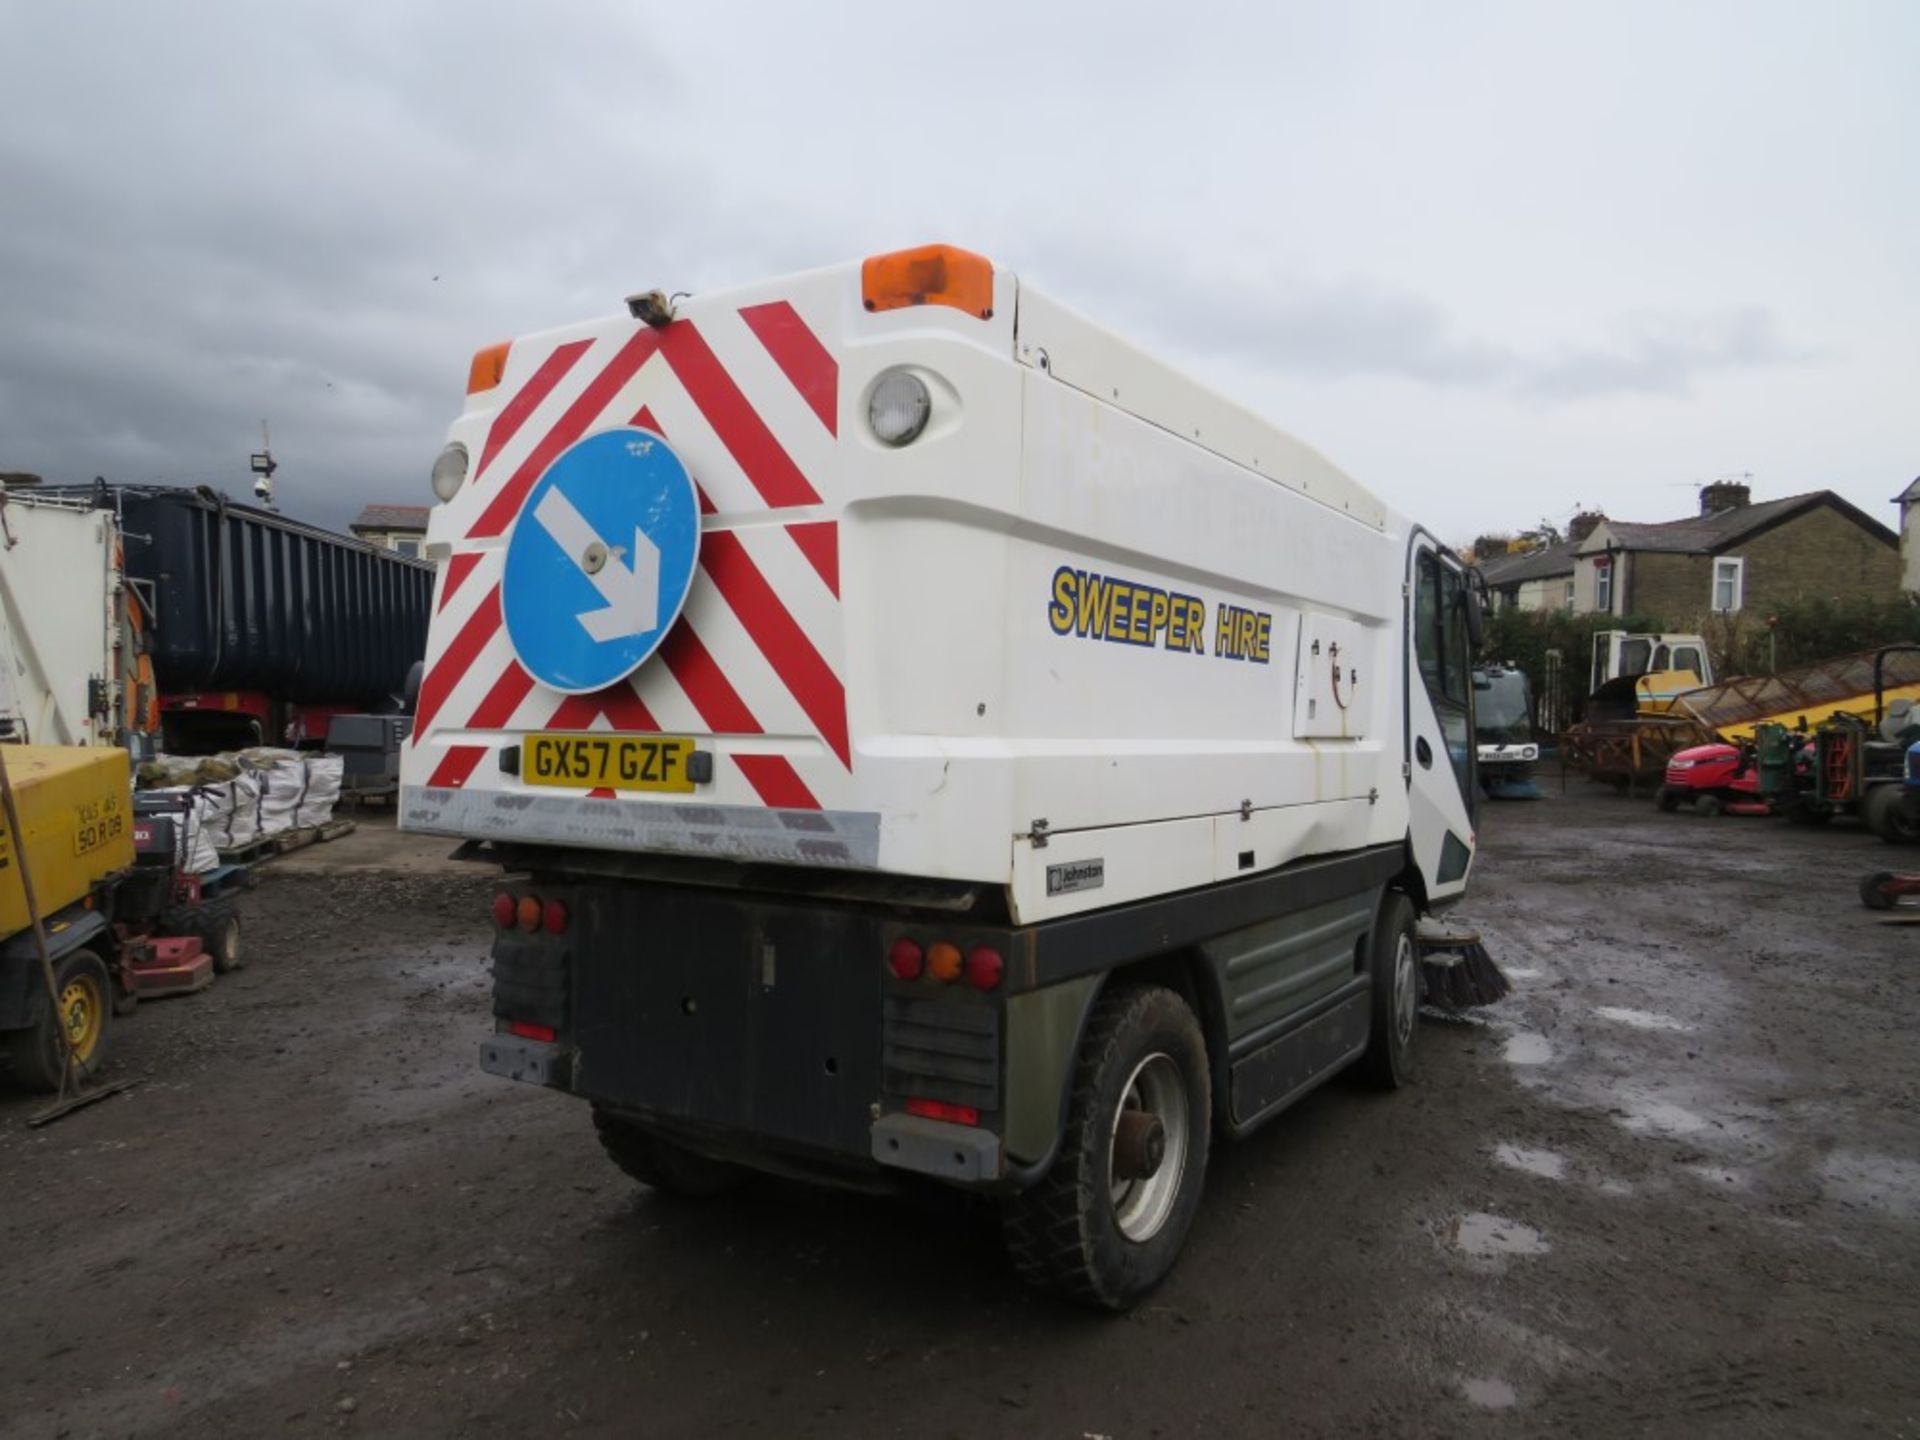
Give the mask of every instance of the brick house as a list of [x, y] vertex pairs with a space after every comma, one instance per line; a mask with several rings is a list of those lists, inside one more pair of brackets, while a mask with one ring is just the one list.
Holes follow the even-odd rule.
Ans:
[[1753, 503], [1746, 484], [1718, 482], [1702, 489], [1699, 516], [1654, 525], [1603, 520], [1576, 550], [1573, 607], [1580, 612], [1653, 616], [1674, 627], [1691, 624], [1703, 615], [1767, 607], [1795, 599], [1819, 597], [1839, 599], [1896, 593], [1902, 584], [1899, 536], [1830, 490]]
[[1533, 551], [1493, 556], [1479, 565], [1494, 608], [1533, 611], [1570, 608], [1573, 603], [1575, 556], [1580, 542], [1570, 541]]
[[1582, 543], [1605, 518], [1601, 513], [1588, 511], [1574, 516], [1568, 527], [1568, 539], [1562, 543], [1528, 551], [1494, 555], [1478, 565], [1494, 609], [1537, 611], [1573, 608], [1576, 557]]
[[352, 533], [371, 544], [415, 559], [421, 555], [430, 510], [427, 506], [368, 504], [348, 527]]

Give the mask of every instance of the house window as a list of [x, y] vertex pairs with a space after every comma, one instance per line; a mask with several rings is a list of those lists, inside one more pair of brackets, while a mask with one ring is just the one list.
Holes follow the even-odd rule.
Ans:
[[1595, 610], [1601, 613], [1611, 613], [1613, 608], [1613, 581], [1611, 561], [1601, 560], [1595, 562]]
[[1575, 582], [1570, 579], [1565, 582], [1564, 608], [1570, 611], [1575, 607]]
[[1714, 561], [1711, 609], [1716, 613], [1738, 612], [1742, 606], [1744, 582], [1744, 558], [1719, 558]]
[[419, 542], [412, 538], [395, 538], [394, 543], [395, 550], [404, 557], [417, 558], [419, 554]]

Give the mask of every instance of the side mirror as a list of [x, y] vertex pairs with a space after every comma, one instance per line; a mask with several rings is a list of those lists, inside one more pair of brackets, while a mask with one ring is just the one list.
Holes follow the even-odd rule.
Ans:
[[1464, 612], [1463, 617], [1471, 647], [1477, 653], [1484, 644], [1486, 633], [1486, 625], [1484, 599], [1484, 584], [1477, 571], [1471, 571], [1461, 598]]

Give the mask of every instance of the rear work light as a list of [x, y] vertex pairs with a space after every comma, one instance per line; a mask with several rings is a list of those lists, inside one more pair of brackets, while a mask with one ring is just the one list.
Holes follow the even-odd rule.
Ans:
[[862, 264], [862, 296], [865, 310], [877, 312], [922, 305], [941, 305], [958, 309], [983, 320], [992, 318], [993, 266], [985, 257], [953, 246], [931, 245], [870, 257]]
[[980, 1122], [980, 1111], [975, 1107], [922, 1098], [914, 1098], [906, 1100], [905, 1109], [908, 1114], [923, 1118], [976, 1127]]

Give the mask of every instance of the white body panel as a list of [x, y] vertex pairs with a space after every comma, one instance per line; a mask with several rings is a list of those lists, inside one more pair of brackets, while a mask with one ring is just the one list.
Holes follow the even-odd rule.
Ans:
[[[0, 725], [10, 737], [48, 745], [83, 745], [116, 741], [112, 717], [119, 709], [119, 630], [117, 608], [121, 585], [118, 532], [113, 513], [77, 503], [13, 492], [6, 495], [0, 537]], [[99, 691], [105, 714], [93, 714], [90, 691]]]
[[[420, 719], [403, 761], [402, 823], [450, 834], [868, 868], [1008, 886], [1023, 921], [1106, 906], [1408, 836], [1406, 600], [1409, 525], [1301, 443], [998, 272], [991, 320], [935, 305], [867, 314], [856, 265], [688, 302], [663, 332], [623, 317], [517, 341], [499, 389], [474, 398], [452, 430], [478, 469], [455, 500], [434, 509], [428, 548], [441, 567]], [[497, 618], [499, 569], [520, 494], [569, 437], [636, 422], [665, 436], [709, 500], [696, 576], [678, 632], [611, 693], [570, 701], [520, 673]], [[715, 755], [715, 776], [696, 796], [538, 789], [500, 768], [499, 750], [538, 729], [651, 729], [694, 737]], [[877, 376], [902, 365], [925, 379], [933, 399], [927, 431], [897, 450], [872, 436], [865, 401]], [[814, 346], [796, 349], [766, 328], [787, 306]], [[1459, 798], [1427, 808], [1471, 837]]]

